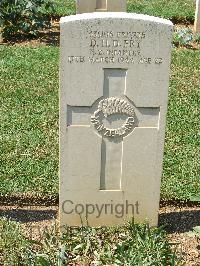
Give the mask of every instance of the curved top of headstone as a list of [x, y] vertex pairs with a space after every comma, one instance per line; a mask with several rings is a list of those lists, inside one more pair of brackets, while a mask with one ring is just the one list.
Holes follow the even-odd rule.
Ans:
[[169, 26], [173, 26], [173, 23], [169, 20], [157, 17], [146, 15], [133, 13], [117, 12], [96, 12], [94, 13], [87, 13], [74, 15], [63, 17], [61, 18], [60, 23], [64, 23], [72, 21], [86, 20], [99, 19], [105, 19], [103, 20], [110, 19], [121, 19], [123, 16], [123, 19], [134, 19], [136, 20], [147, 21], [162, 24], [168, 25]]

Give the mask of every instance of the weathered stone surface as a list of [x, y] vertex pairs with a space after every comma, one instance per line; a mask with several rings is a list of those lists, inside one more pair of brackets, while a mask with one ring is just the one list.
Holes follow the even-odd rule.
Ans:
[[80, 13], [103, 12], [107, 12], [105, 11], [114, 12], [125, 12], [126, 10], [126, 0], [87, 0], [77, 0], [76, 3], [76, 7], [78, 15]]
[[163, 155], [164, 139], [168, 92], [171, 48], [172, 23], [166, 20], [148, 16], [123, 13], [112, 13], [92, 13], [61, 18], [61, 59], [60, 82], [60, 218], [61, 224], [76, 225], [86, 224], [86, 219], [91, 226], [120, 224], [134, 216], [135, 221], [143, 221], [147, 218], [153, 226], [157, 224], [159, 203]]
[[195, 19], [194, 32], [196, 33], [200, 33], [200, 0], [196, 0], [196, 8]]

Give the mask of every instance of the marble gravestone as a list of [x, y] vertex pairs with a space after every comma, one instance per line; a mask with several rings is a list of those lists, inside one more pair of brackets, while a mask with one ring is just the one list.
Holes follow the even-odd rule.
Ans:
[[113, 12], [117, 12], [122, 11], [120, 12], [126, 11], [126, 0], [76, 0], [76, 5], [77, 13], [81, 13], [97, 12], [103, 12], [108, 11]]
[[92, 226], [105, 226], [121, 224], [133, 217], [138, 223], [148, 219], [151, 225], [157, 225], [159, 204], [166, 116], [167, 108], [172, 32], [172, 25], [170, 21], [150, 16], [117, 12], [97, 12], [65, 17], [61, 19], [61, 55], [60, 78], [60, 221], [61, 225], [79, 226], [88, 224]]
[[200, 33], [200, 0], [196, 0], [196, 8], [195, 19], [194, 32], [198, 34]]

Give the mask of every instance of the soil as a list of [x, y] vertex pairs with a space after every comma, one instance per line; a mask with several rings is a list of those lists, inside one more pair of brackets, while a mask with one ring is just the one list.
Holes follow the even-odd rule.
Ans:
[[[200, 226], [200, 205], [196, 203], [196, 206], [187, 206], [182, 205], [178, 206], [168, 206], [164, 205], [160, 207], [159, 214], [159, 225], [166, 225], [165, 230], [167, 231], [170, 242], [174, 244], [174, 246], [180, 254], [184, 259], [185, 265], [190, 266], [200, 266], [200, 235], [194, 233], [193, 228], [199, 226]], [[6, 217], [17, 222], [21, 223], [22, 228], [25, 235], [30, 238], [36, 240], [40, 240], [45, 229], [50, 230], [56, 226], [58, 217], [58, 205], [48, 206], [24, 206], [20, 205], [14, 205], [0, 206], [0, 217]]]
[[159, 225], [166, 225], [166, 229], [170, 242], [174, 244], [178, 252], [182, 255], [187, 266], [200, 266], [200, 235], [194, 234], [193, 228], [200, 226], [200, 206], [191, 206], [193, 207], [185, 206], [165, 206], [160, 208], [159, 215]]
[[39, 31], [38, 35], [36, 36], [30, 36], [20, 35], [20, 34], [12, 38], [8, 41], [3, 40], [1, 37], [0, 41], [0, 44], [3, 45], [24, 46], [39, 46], [43, 45], [54, 46], [59, 46], [60, 38], [60, 29], [59, 22], [58, 20], [54, 20], [50, 29], [46, 29], [42, 31]]
[[[59, 19], [52, 21], [52, 27], [49, 29], [44, 30], [39, 32], [39, 33], [36, 37], [32, 36], [28, 36], [20, 35], [14, 37], [8, 41], [4, 41], [4, 40], [0, 38], [0, 45], [4, 45], [25, 46], [34, 46], [32, 47], [44, 45], [45, 46], [59, 46], [60, 40], [60, 30]], [[200, 49], [200, 43], [194, 42], [193, 42], [189, 45], [177, 48], [184, 49], [192, 49], [197, 50], [195, 49]], [[174, 30], [181, 29], [185, 28], [184, 29], [188, 28], [193, 31], [193, 24], [186, 23], [188, 24], [176, 24]]]

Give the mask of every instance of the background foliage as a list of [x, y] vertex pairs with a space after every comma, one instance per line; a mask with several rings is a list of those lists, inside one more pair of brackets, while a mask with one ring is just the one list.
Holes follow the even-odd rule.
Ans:
[[18, 34], [31, 34], [36, 35], [39, 29], [44, 29], [42, 28], [50, 27], [50, 17], [45, 12], [53, 10], [53, 5], [51, 0], [0, 0], [0, 25], [2, 32], [2, 36], [4, 39], [8, 39]]

